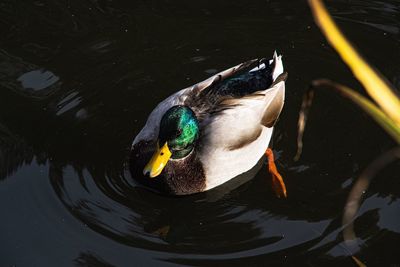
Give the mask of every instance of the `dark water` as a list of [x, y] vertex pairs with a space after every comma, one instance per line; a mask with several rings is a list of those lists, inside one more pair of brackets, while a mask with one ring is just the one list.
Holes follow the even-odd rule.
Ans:
[[[355, 266], [344, 245], [341, 230], [342, 210], [353, 181], [372, 160], [395, 145], [387, 135], [357, 108], [329, 91], [318, 94], [306, 131], [304, 153], [300, 161], [294, 162], [297, 117], [303, 93], [312, 79], [327, 77], [360, 89], [349, 71], [325, 41], [313, 22], [306, 1], [202, 1], [44, 0], [28, 1], [0, 0], [0, 241], [0, 266], [323, 266]], [[156, 104], [173, 92], [203, 79], [216, 72], [251, 58], [272, 55], [274, 48], [284, 55], [284, 63], [289, 74], [285, 109], [276, 128], [273, 145], [279, 157], [278, 166], [285, 178], [289, 197], [285, 200], [277, 199], [271, 191], [265, 163], [253, 179], [239, 186], [234, 182], [207, 193], [177, 198], [165, 197], [135, 186], [125, 164], [131, 142]], [[345, 32], [364, 54], [395, 86], [400, 87], [400, 1], [328, 1], [329, 8]], [[375, 179], [366, 195], [354, 227], [362, 249], [355, 255], [369, 266], [400, 266], [400, 200], [399, 163], [389, 166]]]

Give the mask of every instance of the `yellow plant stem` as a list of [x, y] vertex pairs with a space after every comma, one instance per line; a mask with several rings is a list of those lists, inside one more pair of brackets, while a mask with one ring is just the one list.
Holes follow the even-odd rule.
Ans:
[[360, 267], [366, 267], [366, 265], [357, 258], [354, 256], [352, 256], [352, 258], [356, 264]]
[[326, 9], [321, 0], [309, 0], [314, 16], [321, 29], [330, 43], [339, 54], [344, 61], [351, 69], [356, 78], [363, 84], [367, 92], [394, 122], [400, 127], [400, 100], [399, 98], [390, 87], [388, 82], [372, 68], [368, 64], [350, 44], [338, 28]]
[[400, 127], [376, 105], [365, 97], [356, 92], [356, 91], [345, 86], [328, 80], [317, 80], [312, 82], [313, 88], [324, 87], [333, 89], [339, 92], [344, 96], [350, 99], [360, 107], [374, 119], [388, 134], [392, 136], [397, 143], [400, 144]]

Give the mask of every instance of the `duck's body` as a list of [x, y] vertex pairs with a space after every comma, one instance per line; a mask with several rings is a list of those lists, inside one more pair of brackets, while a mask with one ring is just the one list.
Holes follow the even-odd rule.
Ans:
[[[261, 60], [252, 60], [219, 73], [204, 81], [175, 93], [160, 103], [150, 115], [145, 126], [133, 141], [131, 157], [131, 171], [134, 177], [146, 184], [162, 191], [174, 194], [188, 194], [205, 191], [215, 187], [249, 170], [256, 165], [267, 149], [271, 138], [274, 124], [283, 107], [284, 99], [286, 73], [283, 73], [282, 57], [275, 54], [273, 60], [269, 61]], [[175, 145], [182, 134], [182, 129], [169, 131], [168, 127], [174, 128], [173, 123], [174, 118], [182, 124], [190, 141], [170, 151], [167, 144]], [[170, 153], [166, 163], [157, 163], [162, 165], [160, 169], [155, 170], [154, 164], [157, 154], [151, 159], [151, 166], [146, 166], [146, 171], [152, 176], [160, 176], [153, 179], [143, 176], [143, 170], [154, 152], [160, 153], [158, 157], [164, 157], [164, 151]]]

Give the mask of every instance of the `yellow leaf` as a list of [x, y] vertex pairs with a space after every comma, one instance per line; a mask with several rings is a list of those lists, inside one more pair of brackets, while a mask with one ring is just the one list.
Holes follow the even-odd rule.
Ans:
[[338, 28], [327, 11], [321, 0], [309, 0], [310, 5], [317, 23], [330, 43], [339, 54], [343, 60], [351, 69], [356, 78], [363, 84], [367, 92], [394, 122], [400, 127], [400, 100], [399, 98], [389, 84], [389, 82], [385, 79], [372, 68], [368, 64], [350, 44]]

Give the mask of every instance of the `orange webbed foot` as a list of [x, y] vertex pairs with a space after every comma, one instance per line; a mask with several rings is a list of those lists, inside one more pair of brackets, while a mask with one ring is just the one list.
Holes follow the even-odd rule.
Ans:
[[268, 148], [265, 153], [268, 159], [268, 169], [272, 176], [272, 186], [278, 198], [285, 198], [287, 197], [287, 193], [285, 184], [282, 177], [278, 171], [274, 161], [274, 155], [272, 149]]

